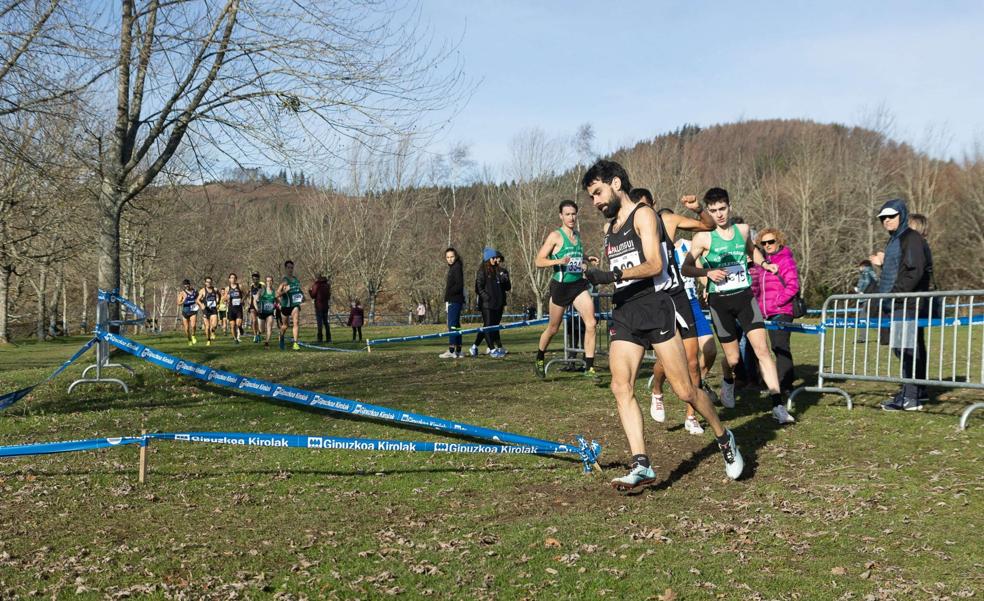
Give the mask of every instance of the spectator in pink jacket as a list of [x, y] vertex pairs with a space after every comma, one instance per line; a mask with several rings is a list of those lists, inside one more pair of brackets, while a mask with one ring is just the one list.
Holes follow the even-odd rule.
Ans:
[[[778, 266], [777, 274], [773, 274], [757, 266], [751, 267], [752, 288], [763, 316], [768, 320], [776, 322], [793, 322], [792, 300], [799, 291], [799, 280], [797, 264], [782, 232], [772, 228], [766, 228], [758, 233], [754, 241], [761, 250], [767, 261]], [[769, 333], [772, 350], [775, 356], [781, 391], [788, 395], [793, 388], [794, 374], [794, 365], [790, 347], [790, 330], [770, 330]]]

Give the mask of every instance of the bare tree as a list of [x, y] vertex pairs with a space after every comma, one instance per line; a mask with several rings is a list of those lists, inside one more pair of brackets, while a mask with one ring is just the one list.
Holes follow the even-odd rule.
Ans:
[[100, 182], [94, 193], [99, 210], [98, 285], [106, 289], [120, 287], [120, 225], [123, 209], [166, 168], [182, 145], [192, 145], [197, 156], [209, 149], [237, 160], [235, 149], [250, 149], [296, 161], [305, 156], [334, 156], [338, 137], [388, 138], [420, 123], [428, 111], [456, 102], [462, 87], [461, 69], [448, 64], [449, 49], [422, 46], [414, 17], [401, 19], [400, 9], [384, 10], [372, 2], [340, 4], [324, 0], [295, 3], [268, 1], [215, 0], [195, 3], [121, 0], [118, 23], [102, 31], [107, 58], [111, 61], [116, 101], [111, 127], [90, 132], [99, 150], [95, 166]]
[[508, 176], [514, 181], [496, 199], [520, 256], [510, 264], [521, 266], [521, 276], [536, 300], [538, 315], [543, 315], [543, 298], [547, 291], [550, 275], [546, 270], [538, 269], [535, 264], [535, 256], [552, 223], [555, 219], [556, 205], [559, 201], [558, 175], [566, 157], [563, 142], [549, 137], [541, 129], [530, 129], [519, 134], [512, 140]]

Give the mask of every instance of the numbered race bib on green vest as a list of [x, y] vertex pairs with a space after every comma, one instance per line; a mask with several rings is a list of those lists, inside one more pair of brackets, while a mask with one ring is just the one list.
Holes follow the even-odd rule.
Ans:
[[569, 261], [566, 265], [565, 273], [574, 274], [578, 274], [582, 273], [583, 269], [583, 256], [571, 256]]
[[717, 292], [728, 292], [737, 291], [749, 287], [748, 272], [744, 265], [733, 264], [729, 265], [722, 265], [721, 268], [727, 272], [727, 280], [716, 284], [716, 288]]

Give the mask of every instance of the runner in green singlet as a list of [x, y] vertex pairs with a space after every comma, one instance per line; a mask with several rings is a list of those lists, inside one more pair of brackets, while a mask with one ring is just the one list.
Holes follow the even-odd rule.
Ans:
[[[752, 242], [748, 224], [732, 224], [730, 201], [727, 191], [721, 188], [711, 188], [704, 196], [705, 209], [714, 219], [716, 226], [714, 231], [695, 234], [682, 270], [684, 276], [708, 277], [708, 301], [714, 329], [727, 361], [722, 365], [724, 373], [720, 399], [724, 407], [735, 407], [734, 382], [734, 369], [740, 359], [739, 346], [740, 332], [744, 332], [759, 362], [762, 376], [769, 390], [773, 407], [772, 414], [779, 424], [794, 423], [794, 419], [788, 412], [781, 394], [775, 361], [772, 356], [764, 319], [752, 291], [748, 263], [751, 259], [765, 270], [775, 273], [779, 267], [768, 262], [763, 254]], [[703, 261], [704, 268], [695, 267], [698, 259]]]
[[284, 264], [285, 270], [285, 275], [276, 292], [280, 297], [281, 311], [283, 319], [280, 328], [279, 346], [282, 351], [285, 347], [285, 336], [288, 325], [292, 323], [293, 343], [292, 347], [295, 351], [300, 350], [299, 337], [300, 307], [304, 300], [304, 295], [298, 278], [294, 276], [294, 262], [288, 259]]
[[595, 256], [585, 257], [579, 233], [575, 229], [577, 224], [578, 206], [573, 200], [563, 200], [559, 206], [561, 227], [551, 232], [539, 250], [534, 264], [541, 268], [552, 267], [554, 272], [550, 283], [549, 320], [547, 327], [540, 336], [535, 364], [535, 373], [541, 379], [545, 377], [545, 352], [551, 340], [558, 331], [563, 321], [563, 316], [568, 306], [574, 306], [585, 326], [583, 342], [586, 377], [596, 379], [597, 375], [593, 366], [596, 342], [596, 321], [594, 311], [594, 303], [589, 292], [590, 284], [583, 278], [584, 260], [594, 263], [599, 262]]
[[253, 301], [256, 311], [258, 337], [261, 335], [258, 333], [265, 329], [266, 337], [264, 344], [264, 348], [269, 348], [270, 341], [272, 334], [276, 300], [277, 297], [272, 276], [266, 276], [265, 285], [258, 286], [252, 293]]

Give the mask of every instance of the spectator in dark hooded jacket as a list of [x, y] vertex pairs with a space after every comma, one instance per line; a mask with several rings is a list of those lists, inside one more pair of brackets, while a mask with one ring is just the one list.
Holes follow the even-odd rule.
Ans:
[[[908, 212], [905, 202], [900, 199], [894, 199], [885, 203], [877, 215], [890, 237], [882, 256], [872, 256], [872, 262], [881, 262], [882, 268], [877, 293], [900, 293], [929, 291], [932, 278], [933, 267], [931, 254], [923, 236], [908, 226]], [[901, 301], [883, 303], [883, 317], [890, 315], [896, 327], [882, 329], [882, 343], [891, 345], [893, 352], [902, 360], [902, 377], [907, 378], [925, 378], [927, 362], [923, 330], [914, 326], [913, 321], [929, 314], [925, 309], [929, 304], [924, 300], [920, 302], [911, 300], [905, 304]], [[882, 404], [884, 410], [920, 410], [926, 395], [925, 387], [913, 384], [904, 384], [893, 399]]]
[[[327, 278], [320, 273], [309, 289], [309, 296], [314, 300], [317, 329], [317, 342], [325, 341], [331, 343], [332, 339], [329, 320], [331, 292], [331, 285]], [[324, 340], [322, 333], [324, 329]]]

